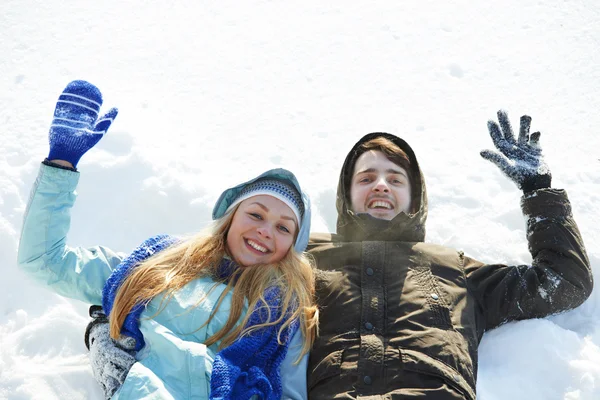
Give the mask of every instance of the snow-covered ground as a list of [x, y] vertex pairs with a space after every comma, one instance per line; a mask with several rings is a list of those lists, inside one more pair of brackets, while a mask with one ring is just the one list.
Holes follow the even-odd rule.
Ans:
[[[69, 241], [72, 246], [102, 244], [126, 253], [151, 234], [196, 232], [209, 220], [212, 204], [224, 188], [275, 166], [293, 170], [312, 197], [314, 206], [313, 231], [335, 230], [335, 186], [344, 155], [361, 135], [375, 130], [396, 133], [413, 145], [426, 176], [430, 198], [428, 241], [463, 249], [468, 255], [486, 262], [530, 263], [516, 186], [478, 155], [481, 149], [493, 147], [485, 125], [500, 107], [508, 110], [515, 126], [524, 112], [533, 116], [532, 129], [542, 131], [541, 142], [554, 177], [553, 186], [567, 189], [595, 273], [600, 277], [600, 112], [600, 4], [595, 0], [565, 1], [510, 0], [306, 1], [147, 1], [3, 0], [0, 16], [0, 341], [0, 399], [102, 399], [102, 394], [92, 377], [83, 340], [88, 305], [62, 298], [30, 282], [16, 267], [16, 253], [23, 211], [40, 162], [47, 154], [47, 134], [57, 96], [71, 79], [87, 79], [103, 91], [106, 108], [117, 105], [121, 112], [107, 135], [80, 163], [81, 178]], [[588, 301], [577, 309], [552, 318], [511, 323], [486, 334], [480, 348], [478, 399], [600, 399], [600, 297], [596, 289]]]

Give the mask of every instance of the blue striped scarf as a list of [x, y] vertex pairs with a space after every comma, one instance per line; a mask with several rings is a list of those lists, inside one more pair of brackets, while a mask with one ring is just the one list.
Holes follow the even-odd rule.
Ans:
[[[227, 347], [219, 351], [215, 357], [211, 379], [211, 400], [247, 399], [256, 394], [261, 399], [275, 400], [281, 398], [282, 390], [280, 366], [287, 353], [289, 344], [299, 325], [296, 321], [283, 330], [282, 340], [284, 345], [278, 344], [277, 335], [282, 326], [282, 322], [259, 330], [239, 338]], [[133, 270], [138, 265], [146, 259], [172, 245], [181, 242], [177, 238], [167, 235], [159, 235], [148, 239], [123, 260], [110, 276], [103, 289], [103, 305], [106, 315], [110, 315], [118, 289], [125, 279]], [[268, 304], [271, 316], [265, 307], [254, 309], [245, 327], [252, 326], [278, 319], [281, 314], [281, 293], [278, 287], [272, 286], [265, 291], [264, 296]], [[136, 339], [135, 351], [140, 350], [145, 344], [139, 325], [139, 319], [145, 304], [136, 304], [125, 319], [121, 333]], [[221, 278], [228, 278], [236, 268], [232, 261], [224, 258], [219, 269]]]

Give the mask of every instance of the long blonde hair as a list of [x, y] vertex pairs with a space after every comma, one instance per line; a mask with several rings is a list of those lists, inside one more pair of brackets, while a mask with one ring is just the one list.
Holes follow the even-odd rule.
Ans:
[[[239, 337], [266, 326], [276, 325], [284, 321], [278, 333], [278, 342], [283, 345], [281, 334], [296, 318], [299, 322], [304, 339], [301, 355], [306, 354], [310, 349], [318, 332], [318, 310], [314, 302], [315, 285], [313, 261], [304, 253], [298, 253], [292, 246], [284, 258], [276, 264], [237, 268], [227, 285], [210, 317], [199, 329], [210, 322], [226, 295], [232, 290], [231, 308], [227, 322], [223, 328], [208, 338], [204, 344], [211, 345], [221, 340], [219, 349], [226, 347]], [[168, 248], [145, 260], [128, 275], [119, 288], [109, 317], [111, 337], [117, 340], [126, 317], [136, 304], [146, 305], [155, 297], [164, 292], [165, 293], [157, 314], [161, 312], [176, 292], [198, 277], [209, 276], [215, 280], [215, 285], [225, 281], [218, 278], [218, 272], [221, 261], [226, 255], [226, 236], [238, 206], [214, 223], [209, 234], [201, 233]], [[267, 288], [274, 285], [279, 286], [281, 298], [279, 319], [272, 320], [271, 315], [264, 324], [244, 328], [252, 312], [247, 312], [241, 324], [237, 324], [247, 299], [249, 311], [259, 308], [269, 310], [269, 304], [265, 301], [264, 293]], [[200, 299], [196, 306], [204, 300]]]

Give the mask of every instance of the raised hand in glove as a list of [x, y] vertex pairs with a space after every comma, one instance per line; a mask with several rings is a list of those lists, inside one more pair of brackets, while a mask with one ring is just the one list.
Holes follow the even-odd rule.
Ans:
[[499, 124], [494, 121], [488, 121], [488, 129], [495, 146], [500, 153], [489, 150], [480, 151], [481, 156], [497, 165], [503, 173], [516, 183], [525, 194], [537, 189], [549, 188], [551, 184], [551, 174], [543, 159], [541, 147], [539, 145], [540, 131], [529, 135], [531, 117], [525, 115], [521, 117], [519, 137], [515, 139], [506, 111], [501, 110], [497, 112]]
[[47, 160], [62, 160], [67, 161], [75, 167], [84, 153], [90, 149], [103, 137], [115, 118], [118, 112], [117, 108], [112, 108], [103, 116], [99, 118], [99, 112], [103, 102], [100, 90], [89, 82], [77, 80], [69, 83], [59, 97], [54, 113], [54, 117], [49, 132], [50, 151]]
[[108, 319], [105, 315], [100, 306], [92, 306], [90, 309], [90, 315], [94, 318], [88, 325], [86, 330], [85, 341], [86, 345], [90, 351], [90, 358], [93, 375], [96, 380], [102, 387], [106, 399], [110, 399], [123, 383], [130, 369], [136, 361], [133, 349], [135, 345], [135, 341], [133, 338], [125, 337], [116, 341], [110, 337]]

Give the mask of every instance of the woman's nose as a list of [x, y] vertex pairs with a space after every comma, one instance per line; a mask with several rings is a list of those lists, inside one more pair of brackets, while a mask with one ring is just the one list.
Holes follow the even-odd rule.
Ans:
[[271, 231], [270, 227], [263, 225], [257, 228], [257, 230], [260, 236], [267, 238], [270, 238], [271, 236]]

